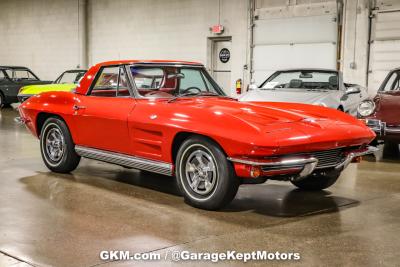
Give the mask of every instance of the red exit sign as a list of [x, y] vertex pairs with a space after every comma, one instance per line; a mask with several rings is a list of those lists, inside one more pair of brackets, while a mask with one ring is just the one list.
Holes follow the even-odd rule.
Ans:
[[218, 25], [211, 26], [213, 27], [211, 29], [212, 33], [217, 34], [221, 34], [224, 30], [224, 29], [223, 25], [218, 24]]

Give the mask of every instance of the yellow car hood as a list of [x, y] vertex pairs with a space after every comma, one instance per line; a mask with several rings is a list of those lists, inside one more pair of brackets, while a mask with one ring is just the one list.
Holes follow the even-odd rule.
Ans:
[[39, 94], [44, 92], [59, 91], [65, 91], [69, 92], [73, 90], [77, 87], [77, 84], [53, 84], [35, 85], [23, 86], [19, 92], [19, 95], [34, 95]]

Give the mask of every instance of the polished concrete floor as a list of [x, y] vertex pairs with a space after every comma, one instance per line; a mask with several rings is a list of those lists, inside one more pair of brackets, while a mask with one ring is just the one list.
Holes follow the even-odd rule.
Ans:
[[[326, 191], [313, 193], [299, 191], [288, 183], [270, 182], [260, 185], [247, 185], [241, 187], [235, 200], [223, 211], [216, 212], [204, 211], [187, 206], [179, 195], [176, 184], [173, 178], [139, 172], [89, 160], [83, 160], [79, 168], [70, 175], [62, 175], [49, 172], [42, 163], [38, 141], [30, 135], [23, 126], [16, 124], [13, 120], [18, 114], [13, 109], [3, 109], [0, 113], [0, 266], [131, 266], [134, 262], [107, 262], [98, 258], [101, 250], [127, 250], [135, 252], [155, 251], [164, 254], [172, 250], [209, 251], [213, 252], [231, 250], [243, 252], [260, 250], [301, 253], [301, 260], [297, 262], [268, 262], [269, 265], [322, 266], [400, 266], [400, 160], [393, 155], [389, 159], [381, 154], [366, 159], [362, 163], [349, 165], [336, 185]], [[147, 263], [141, 262], [134, 265], [163, 266], [174, 265], [170, 260]], [[229, 266], [240, 265], [240, 262], [224, 262], [219, 265]], [[186, 262], [185, 265], [204, 266], [200, 262]], [[265, 262], [253, 262], [247, 265], [265, 265]]]

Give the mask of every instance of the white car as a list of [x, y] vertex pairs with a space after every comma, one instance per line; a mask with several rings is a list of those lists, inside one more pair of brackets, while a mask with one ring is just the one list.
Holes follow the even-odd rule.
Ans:
[[289, 102], [310, 104], [328, 107], [346, 112], [354, 116], [357, 116], [357, 107], [362, 101], [368, 98], [368, 94], [366, 88], [353, 84], [348, 84], [343, 82], [343, 77], [340, 71], [325, 69], [292, 69], [277, 71], [273, 74], [259, 86], [249, 85], [249, 91], [239, 97], [239, 101], [266, 102]]

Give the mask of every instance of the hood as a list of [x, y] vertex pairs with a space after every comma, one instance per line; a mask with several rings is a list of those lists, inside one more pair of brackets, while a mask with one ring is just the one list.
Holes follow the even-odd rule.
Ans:
[[376, 117], [390, 125], [400, 125], [400, 117], [398, 113], [399, 112], [393, 112], [400, 109], [400, 92], [395, 92], [391, 93], [378, 93], [374, 100], [377, 106], [376, 113]]
[[[206, 97], [208, 98], [183, 99], [173, 102], [178, 106], [185, 106], [185, 108], [195, 108], [205, 111], [211, 112], [212, 115], [221, 116], [229, 116], [253, 125], [264, 126], [276, 123], [288, 123], [307, 120], [314, 121], [319, 121], [336, 118], [339, 123], [350, 119], [353, 123], [354, 119], [344, 113], [346, 119], [339, 117], [332, 113], [331, 109], [327, 109], [322, 107], [298, 104], [283, 103], [245, 102], [236, 101], [228, 99]], [[175, 110], [181, 107], [174, 107]]]
[[250, 91], [245, 94], [239, 98], [239, 101], [258, 101], [279, 102], [300, 103], [317, 105], [321, 105], [332, 108], [336, 109], [338, 107], [340, 96], [339, 98], [340, 90], [315, 90], [293, 89], [287, 88], [289, 89], [279, 89], [275, 90], [265, 89], [259, 89]]
[[[253, 143], [262, 146], [274, 142], [279, 149], [279, 153], [288, 153], [294, 150], [300, 146], [306, 150], [321, 150], [339, 147], [365, 144], [370, 142], [375, 136], [373, 132], [361, 122], [350, 116], [342, 112], [319, 106], [302, 104], [265, 102], [242, 102], [219, 98], [198, 98], [191, 100], [177, 100], [171, 108], [173, 111], [180, 110], [183, 116], [187, 117], [194, 114], [198, 114], [201, 119], [200, 124], [202, 123], [216, 127], [221, 127], [221, 122], [228, 127], [236, 126], [239, 131], [246, 134], [238, 134], [235, 138], [251, 139]], [[252, 129], [252, 131], [246, 131], [245, 124], [248, 129]], [[182, 112], [190, 110], [192, 112]]]
[[42, 84], [40, 85], [30, 85], [22, 87], [19, 93], [19, 94], [30, 95], [34, 95], [45, 92], [56, 91], [67, 91], [67, 92], [71, 91], [75, 89], [77, 85], [75, 84]]

